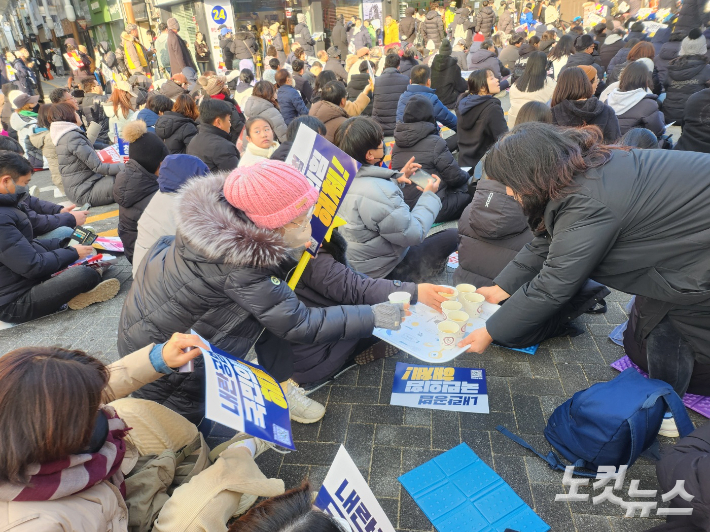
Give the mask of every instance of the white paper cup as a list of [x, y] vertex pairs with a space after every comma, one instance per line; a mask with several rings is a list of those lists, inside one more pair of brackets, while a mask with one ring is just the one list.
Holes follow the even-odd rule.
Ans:
[[465, 334], [466, 330], [466, 326], [469, 319], [469, 314], [463, 311], [450, 311], [446, 319], [456, 324], [459, 328], [458, 335], [461, 339]]
[[480, 317], [483, 309], [483, 304], [485, 301], [485, 297], [482, 295], [477, 293], [469, 294], [471, 293], [463, 295], [462, 301], [464, 309], [468, 314], [474, 318]]
[[471, 293], [475, 293], [476, 291], [476, 286], [475, 286], [471, 284], [460, 284], [455, 287], [459, 294], [459, 299], [466, 294]]
[[449, 312], [454, 311], [458, 311], [462, 310], [463, 306], [461, 302], [455, 301], [444, 301], [441, 305], [442, 311], [444, 315], [448, 318]]
[[452, 288], [453, 292], [453, 293], [438, 292], [441, 296], [447, 299], [447, 300], [454, 301], [457, 299], [458, 295], [458, 291], [454, 288]]
[[409, 305], [411, 298], [411, 294], [407, 292], [399, 291], [401, 292], [394, 292], [389, 294], [388, 298], [390, 303], [395, 304], [404, 303]]
[[437, 326], [441, 349], [450, 349], [455, 347], [458, 340], [459, 329], [459, 325], [453, 322], [447, 320], [439, 323]]

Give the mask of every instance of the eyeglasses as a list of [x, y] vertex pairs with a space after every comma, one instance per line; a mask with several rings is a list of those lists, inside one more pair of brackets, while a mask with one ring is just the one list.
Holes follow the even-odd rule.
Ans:
[[315, 206], [314, 204], [309, 210], [306, 214], [303, 222], [297, 224], [296, 222], [290, 222], [284, 226], [288, 227], [290, 226], [302, 230], [306, 229], [310, 224], [311, 219], [314, 212]]

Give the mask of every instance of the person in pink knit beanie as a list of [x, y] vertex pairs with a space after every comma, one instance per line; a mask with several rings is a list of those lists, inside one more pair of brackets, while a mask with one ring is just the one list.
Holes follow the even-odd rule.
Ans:
[[[244, 358], [253, 345], [260, 365], [281, 384], [288, 402], [291, 419], [301, 423], [315, 423], [326, 413], [324, 406], [310, 399], [294, 380], [294, 345], [317, 345], [370, 338], [375, 327], [398, 330], [405, 315], [404, 306], [385, 303], [386, 295], [375, 302], [349, 300], [316, 308], [303, 303], [288, 286], [287, 281], [302, 248], [311, 239], [310, 218], [319, 194], [305, 176], [289, 165], [279, 161], [263, 160], [251, 166], [235, 169], [229, 174], [215, 173], [189, 179], [179, 190], [175, 199], [176, 236], [162, 238], [149, 250], [139, 266], [124, 305], [119, 326], [118, 351], [124, 356], [152, 342], [165, 342], [175, 330], [188, 331], [192, 329], [212, 344], [237, 357]], [[168, 378], [147, 384], [133, 394], [137, 397], [156, 401], [176, 411], [197, 424], [204, 416], [204, 362], [198, 357], [192, 373], [174, 373]], [[326, 283], [314, 280], [309, 283], [310, 289], [327, 293]]]

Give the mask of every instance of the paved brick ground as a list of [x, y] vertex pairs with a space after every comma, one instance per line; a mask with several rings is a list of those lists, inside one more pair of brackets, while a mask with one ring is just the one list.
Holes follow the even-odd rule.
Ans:
[[[462, 442], [466, 443], [507, 481], [515, 490], [555, 531], [568, 532], [643, 531], [661, 522], [653, 519], [624, 518], [622, 510], [608, 503], [595, 506], [590, 502], [567, 503], [554, 501], [555, 493], [562, 493], [561, 473], [552, 471], [540, 460], [495, 431], [495, 426], [501, 424], [522, 436], [544, 453], [550, 449], [542, 435], [546, 419], [555, 408], [574, 393], [595, 383], [609, 380], [618, 373], [607, 365], [623, 355], [623, 350], [610, 342], [607, 337], [612, 328], [627, 318], [621, 306], [629, 300], [625, 294], [615, 293], [608, 298], [609, 309], [606, 315], [585, 315], [578, 321], [588, 330], [581, 337], [549, 340], [532, 356], [500, 348], [491, 348], [483, 355], [462, 355], [453, 362], [458, 366], [487, 368], [491, 411], [489, 415], [438, 412], [388, 405], [396, 361], [418, 362], [403, 353], [390, 359], [350, 370], [335, 382], [315, 392], [312, 397], [327, 405], [326, 417], [320, 422], [310, 425], [294, 424], [294, 435], [298, 451], [284, 456], [268, 451], [258, 461], [266, 475], [285, 479], [287, 487], [295, 486], [307, 477], [316, 488], [320, 485], [340, 444], [344, 444], [367, 480], [395, 528], [401, 531], [431, 531], [433, 527], [398, 482], [398, 476]], [[109, 274], [122, 280], [121, 294], [115, 299], [80, 312], [68, 311], [24, 325], [0, 331], [0, 354], [24, 345], [61, 345], [84, 349], [108, 363], [116, 359], [116, 331], [123, 300], [131, 282], [130, 265], [122, 258]], [[633, 479], [641, 479], [641, 489], [657, 489], [653, 462], [641, 459], [630, 469], [625, 486]], [[48, 171], [35, 174], [32, 182], [43, 187], [50, 185]], [[116, 227], [116, 217], [93, 224], [101, 231]], [[114, 205], [94, 210], [92, 214], [114, 211]], [[706, 422], [704, 418], [690, 413], [696, 425]], [[52, 199], [52, 192], [42, 192], [43, 199]]]

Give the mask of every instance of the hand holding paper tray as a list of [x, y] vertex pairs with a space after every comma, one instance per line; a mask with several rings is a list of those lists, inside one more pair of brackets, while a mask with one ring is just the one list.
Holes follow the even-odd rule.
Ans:
[[294, 450], [288, 404], [279, 384], [260, 366], [237, 358], [209, 344], [206, 340], [201, 339], [211, 350], [201, 349], [204, 359], [205, 373], [206, 417], [231, 428], [272, 443]]

